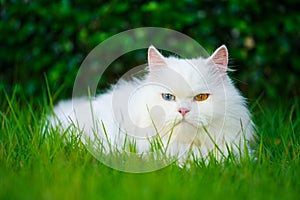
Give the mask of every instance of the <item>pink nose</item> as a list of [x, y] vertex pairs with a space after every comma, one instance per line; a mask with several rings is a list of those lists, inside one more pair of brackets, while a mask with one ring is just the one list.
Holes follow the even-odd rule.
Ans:
[[178, 112], [183, 116], [190, 111], [188, 108], [180, 108], [179, 107]]

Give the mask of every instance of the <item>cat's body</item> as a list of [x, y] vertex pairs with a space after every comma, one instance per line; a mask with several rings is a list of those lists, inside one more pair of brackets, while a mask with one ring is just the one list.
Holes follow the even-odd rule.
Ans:
[[[124, 140], [135, 140], [138, 153], [148, 152], [150, 147], [149, 140], [157, 138], [162, 141], [164, 147], [168, 146], [167, 153], [174, 155], [185, 155], [188, 150], [192, 150], [195, 157], [204, 158], [211, 152], [219, 159], [221, 155], [228, 155], [228, 149], [237, 155], [244, 153], [244, 149], [253, 137], [253, 124], [248, 110], [245, 105], [245, 101], [234, 86], [227, 74], [228, 54], [225, 46], [220, 47], [210, 58], [186, 59], [179, 59], [174, 57], [164, 58], [152, 45], [148, 51], [148, 58], [149, 74], [142, 80], [136, 79], [129, 81], [121, 81], [112, 87], [109, 91], [90, 100], [82, 98], [71, 101], [63, 101], [56, 106], [54, 111], [57, 117], [51, 119], [52, 125], [57, 125], [57, 118], [60, 122], [64, 129], [73, 124], [84, 131], [84, 140], [88, 139], [93, 140], [97, 138], [108, 140], [119, 150], [123, 148]], [[109, 147], [104, 143], [105, 148]]]

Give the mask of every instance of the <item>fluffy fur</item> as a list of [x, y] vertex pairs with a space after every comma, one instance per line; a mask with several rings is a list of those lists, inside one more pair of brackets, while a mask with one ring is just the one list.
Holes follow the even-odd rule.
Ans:
[[[142, 79], [134, 79], [130, 81], [121, 81], [112, 87], [109, 91], [90, 100], [84, 98], [60, 102], [54, 109], [55, 117], [50, 118], [52, 125], [59, 125], [65, 129], [71, 125], [83, 130], [83, 141], [99, 139], [107, 140], [119, 150], [123, 147], [125, 138], [129, 141], [135, 139], [138, 153], [147, 153], [150, 149], [149, 140], [157, 138], [161, 140], [164, 147], [168, 146], [167, 154], [181, 156], [182, 159], [186, 159], [188, 150], [193, 152], [193, 156], [205, 159], [210, 152], [219, 160], [222, 156], [227, 156], [230, 150], [235, 154], [244, 154], [244, 149], [253, 138], [253, 126], [248, 109], [245, 104], [245, 100], [234, 86], [227, 74], [228, 68], [228, 52], [224, 45], [216, 50], [209, 58], [183, 59], [172, 57], [167, 58], [162, 55], [151, 45], [148, 50], [148, 74]], [[200, 94], [205, 94], [209, 98], [199, 101], [194, 97]], [[108, 149], [107, 143], [103, 142], [104, 148]], [[165, 94], [169, 95], [167, 99]]]

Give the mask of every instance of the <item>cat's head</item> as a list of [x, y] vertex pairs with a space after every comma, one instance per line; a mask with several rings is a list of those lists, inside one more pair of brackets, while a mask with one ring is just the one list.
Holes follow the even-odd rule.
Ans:
[[163, 126], [181, 125], [187, 124], [196, 128], [207, 126], [218, 121], [222, 121], [225, 115], [226, 93], [231, 86], [230, 80], [227, 75], [228, 65], [228, 52], [226, 46], [222, 45], [209, 58], [186, 59], [182, 59], [174, 57], [164, 57], [155, 47], [150, 46], [148, 50], [148, 58], [149, 74], [147, 80], [148, 88], [146, 101], [154, 122], [158, 123], [163, 122]]

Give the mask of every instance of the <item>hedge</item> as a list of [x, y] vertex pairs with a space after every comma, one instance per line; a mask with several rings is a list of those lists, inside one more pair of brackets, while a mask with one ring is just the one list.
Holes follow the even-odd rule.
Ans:
[[[70, 96], [74, 80], [78, 69], [85, 56], [97, 45], [114, 34], [133, 28], [150, 26], [170, 28], [181, 32], [195, 39], [210, 52], [222, 44], [226, 44], [229, 49], [231, 64], [236, 71], [233, 76], [240, 89], [249, 97], [254, 99], [261, 95], [267, 98], [274, 99], [285, 96], [290, 97], [299, 96], [300, 59], [299, 55], [300, 49], [299, 29], [300, 19], [297, 9], [300, 6], [292, 1], [277, 3], [270, 1], [239, 1], [235, 0], [221, 1], [199, 1], [195, 0], [173, 1], [169, 0], [161, 1], [140, 1], [136, 0], [124, 1], [89, 1], [75, 0], [33, 1], [29, 0], [19, 1], [8, 1], [2, 0], [0, 8], [1, 19], [0, 24], [0, 70], [0, 89], [9, 93], [13, 91], [23, 93], [27, 96], [41, 97], [46, 77], [53, 91], [58, 90], [63, 84], [65, 93], [60, 94], [65, 97]], [[103, 82], [112, 80], [127, 70], [138, 58], [132, 57], [124, 66], [112, 69], [112, 73], [107, 73]]]

